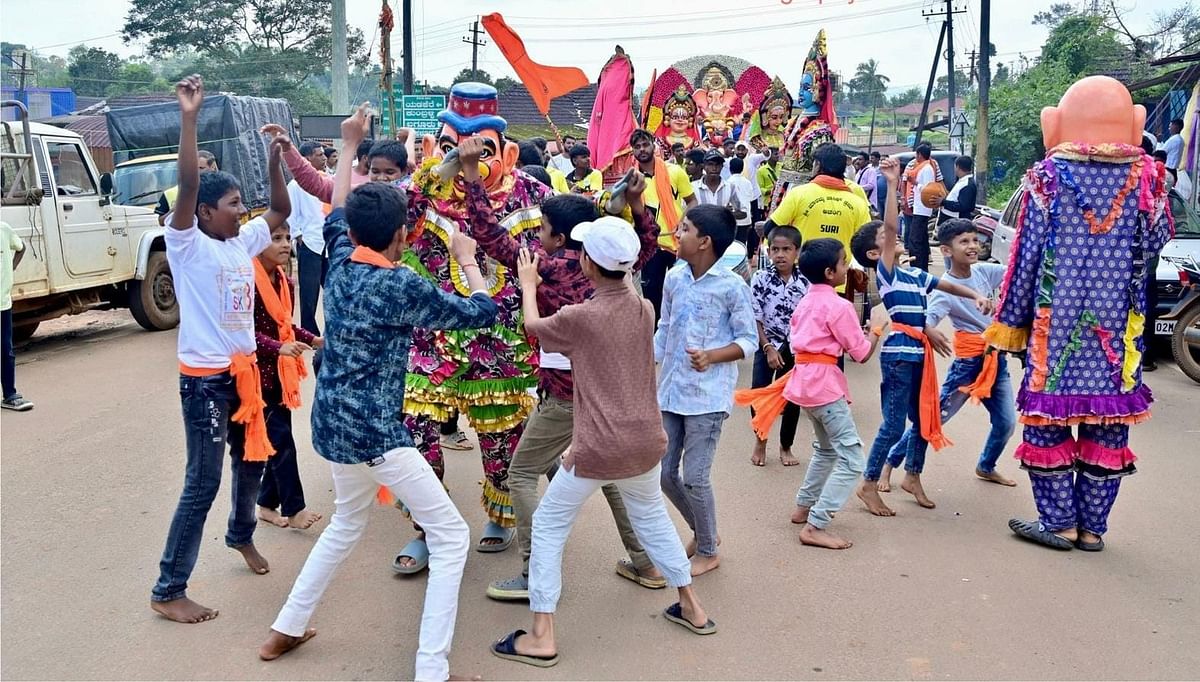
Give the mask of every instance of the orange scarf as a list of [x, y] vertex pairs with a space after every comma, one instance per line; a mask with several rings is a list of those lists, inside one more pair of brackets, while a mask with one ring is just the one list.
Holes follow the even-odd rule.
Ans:
[[[278, 340], [283, 344], [294, 343], [296, 338], [292, 322], [292, 305], [291, 290], [282, 267], [276, 270], [280, 281], [281, 288], [277, 291], [271, 282], [269, 275], [259, 259], [254, 259], [256, 286], [259, 300], [278, 328]], [[282, 403], [292, 411], [301, 407], [300, 381], [308, 375], [303, 358], [279, 355], [277, 359], [277, 369], [282, 392]]]
[[936, 451], [953, 444], [942, 432], [939, 393], [939, 385], [933, 349], [926, 335], [919, 329], [893, 321], [891, 324], [893, 329], [921, 342], [924, 348], [924, 364], [919, 396], [919, 413], [921, 424], [921, 435]]
[[659, 156], [654, 155], [654, 179], [659, 206], [658, 211], [663, 217], [666, 228], [671, 237], [676, 250], [678, 250], [678, 243], [674, 236], [674, 230], [680, 219], [679, 210], [674, 198], [668, 167]]
[[370, 265], [386, 269], [393, 269], [397, 266], [380, 253], [369, 248], [360, 245], [353, 250], [349, 259], [353, 262]]
[[851, 191], [849, 187], [844, 180], [825, 175], [815, 175], [810, 182], [827, 189], [845, 191]]
[[[753, 430], [760, 440], [767, 440], [773, 424], [786, 407], [788, 402], [783, 396], [784, 389], [795, 370], [790, 370], [767, 386], [755, 389], [742, 389], [735, 391], [734, 397], [736, 405], [749, 406], [755, 411], [750, 423]], [[817, 364], [836, 365], [838, 360], [836, 356], [817, 353], [800, 352], [795, 354], [795, 364]]]
[[196, 377], [207, 377], [229, 371], [234, 380], [239, 400], [239, 409], [229, 418], [245, 427], [244, 461], [265, 461], [276, 452], [269, 440], [265, 422], [265, 403], [262, 398], [261, 385], [261, 378], [255, 354], [242, 354], [238, 353], [231, 358], [231, 364], [225, 368], [194, 368], [182, 363], [178, 366], [182, 375]]
[[996, 350], [988, 346], [982, 335], [957, 329], [954, 338], [954, 350], [957, 358], [968, 359], [983, 356], [983, 363], [979, 374], [974, 382], [958, 389], [969, 396], [972, 403], [979, 404], [982, 400], [990, 398], [994, 384], [997, 379], [998, 373], [999, 356]]

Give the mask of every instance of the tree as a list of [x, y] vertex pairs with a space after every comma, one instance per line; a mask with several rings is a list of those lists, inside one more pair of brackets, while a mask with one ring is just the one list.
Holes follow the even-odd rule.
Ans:
[[1075, 7], [1069, 3], [1055, 3], [1050, 6], [1048, 10], [1036, 13], [1032, 20], [1032, 25], [1040, 25], [1052, 30], [1056, 28], [1064, 19], [1076, 15]]
[[150, 65], [137, 62], [130, 62], [123, 65], [118, 73], [118, 80], [108, 87], [105, 94], [111, 96], [122, 94], [147, 93], [160, 93], [169, 91], [171, 86], [167, 80], [156, 74]]
[[453, 79], [452, 83], [468, 82], [475, 82], [484, 83], [490, 85], [494, 85], [493, 80], [489, 73], [483, 70], [473, 70], [469, 68], [464, 68]]
[[[45, 57], [29, 51], [25, 45], [3, 42], [0, 45], [0, 78], [6, 85], [19, 86], [20, 80], [11, 70], [20, 68], [23, 58], [28, 69], [35, 73], [27, 77], [25, 82], [27, 87], [67, 87], [71, 85], [66, 62], [62, 57], [52, 55]], [[15, 57], [14, 52], [25, 52], [27, 57]]]
[[511, 88], [520, 84], [519, 81], [509, 78], [507, 76], [503, 76], [496, 79], [494, 85], [499, 93], [503, 93]]
[[900, 107], [923, 100], [923, 92], [918, 88], [914, 86], [890, 98], [890, 104], [894, 107]]
[[848, 82], [848, 86], [851, 91], [851, 99], [857, 99], [860, 104], [865, 107], [871, 106], [874, 98], [885, 91], [890, 80], [887, 76], [879, 73], [879, 63], [874, 59], [869, 59], [865, 62], [858, 64], [854, 77]]
[[1103, 17], [1094, 15], [1072, 15], [1061, 20], [1051, 31], [1042, 49], [1041, 60], [1061, 63], [1073, 76], [1108, 74], [1127, 67], [1133, 60], [1131, 52], [1121, 41], [1116, 31], [1107, 26]]
[[119, 80], [119, 73], [124, 64], [120, 56], [100, 48], [77, 45], [68, 52], [68, 70], [74, 90], [78, 95], [100, 97], [104, 96], [108, 88]]
[[[975, 89], [968, 73], [956, 69], [955, 76], [956, 97], [965, 97]], [[937, 78], [932, 95], [932, 99], [937, 100], [949, 97], [948, 78], [946, 75], [942, 75]]]

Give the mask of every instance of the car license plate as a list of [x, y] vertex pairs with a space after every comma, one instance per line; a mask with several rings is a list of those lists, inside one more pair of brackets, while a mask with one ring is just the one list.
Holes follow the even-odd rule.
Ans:
[[1172, 335], [1176, 324], [1176, 320], [1155, 320], [1154, 327], [1154, 335]]

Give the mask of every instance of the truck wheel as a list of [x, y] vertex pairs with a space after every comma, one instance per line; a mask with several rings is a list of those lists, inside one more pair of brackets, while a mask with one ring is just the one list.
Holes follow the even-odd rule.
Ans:
[[145, 279], [131, 281], [129, 289], [129, 305], [133, 317], [145, 330], [155, 331], [171, 329], [178, 325], [180, 316], [179, 309], [172, 278], [165, 252], [156, 250], [149, 255]]
[[14, 324], [12, 335], [13, 343], [22, 343], [31, 338], [39, 327], [40, 321], [35, 321], [27, 323]]
[[1193, 305], [1190, 309], [1185, 311], [1178, 320], [1171, 340], [1172, 352], [1178, 366], [1186, 375], [1194, 381], [1200, 383], [1200, 305]]

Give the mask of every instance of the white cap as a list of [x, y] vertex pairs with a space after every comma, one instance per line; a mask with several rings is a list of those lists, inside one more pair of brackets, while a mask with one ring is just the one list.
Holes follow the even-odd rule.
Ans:
[[604, 269], [619, 272], [629, 272], [633, 267], [641, 250], [641, 244], [631, 225], [621, 218], [614, 216], [602, 216], [594, 221], [581, 223], [574, 227], [571, 232], [571, 238], [583, 244], [584, 251], [591, 260]]

